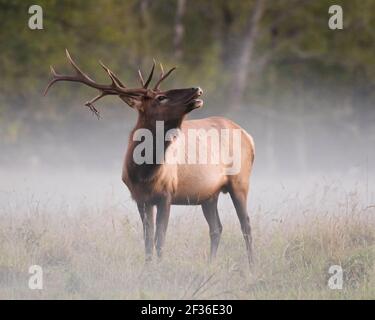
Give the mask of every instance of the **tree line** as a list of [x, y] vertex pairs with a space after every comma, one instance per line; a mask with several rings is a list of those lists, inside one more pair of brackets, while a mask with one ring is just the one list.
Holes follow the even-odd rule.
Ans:
[[[354, 135], [365, 124], [371, 137], [375, 135], [371, 125], [375, 93], [375, 2], [371, 0], [241, 0], [236, 1], [218, 0], [125, 0], [88, 1], [80, 0], [41, 0], [30, 2], [22, 0], [0, 0], [0, 72], [1, 76], [0, 97], [0, 134], [4, 137], [33, 121], [61, 121], [75, 109], [77, 104], [70, 101], [84, 102], [91, 89], [66, 84], [53, 92], [53, 98], [42, 99], [41, 94], [49, 76], [49, 65], [54, 65], [57, 71], [64, 73], [71, 72], [63, 52], [67, 47], [84, 71], [99, 81], [109, 81], [98, 64], [99, 58], [131, 86], [137, 85], [137, 72], [140, 67], [146, 74], [154, 59], [163, 62], [166, 68], [177, 64], [178, 70], [165, 87], [198, 85], [205, 89], [206, 106], [215, 106], [215, 113], [240, 115], [247, 110], [264, 121], [287, 121], [297, 128], [330, 119], [347, 123]], [[28, 8], [32, 4], [38, 4], [43, 8], [44, 30], [30, 30], [27, 26]], [[333, 4], [341, 5], [344, 12], [344, 30], [332, 30], [328, 29], [329, 7]], [[115, 104], [120, 102], [111, 98], [101, 103]], [[65, 105], [63, 113], [60, 109], [61, 103]]]

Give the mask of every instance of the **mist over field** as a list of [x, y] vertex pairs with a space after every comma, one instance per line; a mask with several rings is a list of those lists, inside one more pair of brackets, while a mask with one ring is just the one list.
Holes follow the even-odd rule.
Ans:
[[[249, 210], [253, 233], [256, 262], [250, 271], [246, 261], [245, 249], [236, 213], [228, 195], [220, 195], [219, 210], [224, 229], [216, 262], [208, 265], [209, 243], [208, 227], [199, 206], [172, 206], [164, 259], [161, 263], [154, 261], [148, 268], [144, 264], [144, 251], [142, 226], [136, 206], [121, 178], [122, 163], [130, 125], [135, 117], [122, 110], [118, 114], [119, 122], [106, 119], [106, 111], [99, 122], [87, 112], [87, 122], [74, 128], [61, 128], [59, 133], [49, 136], [49, 143], [38, 144], [37, 139], [25, 146], [22, 157], [1, 167], [0, 191], [1, 239], [0, 298], [55, 299], [87, 298], [102, 299], [176, 299], [259, 299], [318, 299], [335, 298], [366, 299], [375, 297], [374, 282], [375, 206], [374, 174], [371, 159], [356, 146], [349, 143], [346, 148], [327, 147], [323, 138], [320, 145], [330, 153], [323, 155], [329, 163], [311, 164], [315, 169], [309, 170], [310, 158], [306, 170], [300, 169], [287, 140], [283, 142], [282, 134], [277, 134], [284, 145], [267, 145], [257, 124], [251, 129], [251, 120], [245, 123], [247, 130], [254, 135], [256, 146], [256, 158], [249, 197]], [[42, 265], [44, 274], [44, 290], [28, 290], [28, 267], [33, 264]], [[344, 269], [344, 290], [330, 290], [327, 286], [330, 265], [342, 265]], [[267, 162], [267, 151], [270, 147], [276, 149], [272, 167]], [[251, 112], [242, 111], [242, 119], [251, 118]], [[321, 126], [320, 130], [334, 135], [330, 128]], [[304, 148], [313, 154], [315, 149], [307, 143]], [[335, 160], [342, 158], [335, 169], [331, 167]]]
[[[99, 121], [83, 107], [77, 106], [83, 114], [84, 121], [79, 123], [75, 120], [59, 128], [36, 128], [38, 135], [23, 138], [15, 149], [3, 146], [8, 152], [2, 155], [0, 190], [5, 200], [12, 192], [21, 191], [42, 197], [46, 192], [51, 198], [68, 197], [71, 201], [80, 194], [90, 200], [104, 199], [110, 193], [119, 198], [129, 198], [126, 187], [121, 180], [122, 167], [131, 127], [135, 125], [136, 115], [130, 110], [119, 110], [116, 114], [117, 119], [106, 119], [107, 110], [103, 109], [102, 117]], [[275, 136], [272, 142], [267, 141], [267, 133], [263, 129], [265, 124], [252, 118], [251, 105], [248, 111], [241, 111], [241, 115], [235, 114], [224, 115], [239, 122], [254, 137], [256, 149], [256, 158], [251, 181], [251, 195], [250, 206], [260, 201], [265, 205], [276, 204], [289, 194], [305, 197], [321, 188], [336, 188], [338, 197], [356, 190], [360, 191], [362, 204], [374, 204], [374, 149], [358, 146], [355, 141], [348, 138], [341, 142], [336, 139], [338, 133], [330, 126], [320, 125], [315, 131], [308, 134], [304, 148], [305, 154], [302, 163], [296, 151], [295, 138], [291, 133], [293, 127], [280, 129], [280, 122], [266, 123], [274, 128]], [[212, 106], [205, 110], [194, 110], [194, 118], [219, 115]], [[360, 140], [365, 142], [368, 138], [365, 133], [359, 132]]]
[[[327, 26], [329, 1], [270, 1], [264, 0], [230, 1], [213, 0], [205, 1], [182, 0], [154, 1], [143, 0], [115, 1], [40, 1], [45, 17], [43, 30], [30, 30], [27, 26], [28, 1], [15, 0], [10, 3], [0, 2], [0, 73], [2, 77], [0, 89], [0, 299], [363, 299], [375, 299], [375, 56], [375, 2], [371, 0], [336, 0], [344, 9], [344, 30], [330, 30]], [[94, 104], [100, 112], [100, 120], [83, 104], [98, 93], [79, 84], [58, 83], [43, 98], [42, 93], [51, 76], [48, 67], [52, 64], [60, 74], [73, 73], [65, 55], [65, 47], [83, 70], [100, 83], [110, 83], [97, 61], [102, 59], [130, 87], [137, 86], [138, 67], [146, 76], [154, 58], [167, 68], [177, 65], [178, 69], [163, 84], [162, 89], [202, 87], [204, 106], [189, 113], [188, 120], [220, 115], [234, 121], [254, 137], [255, 145], [255, 161], [251, 178], [248, 205], [253, 237], [255, 263], [249, 268], [239, 221], [228, 194], [220, 194], [219, 209], [223, 232], [216, 260], [209, 265], [209, 231], [200, 206], [172, 206], [163, 261], [145, 265], [142, 223], [137, 208], [121, 178], [121, 174], [129, 133], [136, 123], [137, 113], [117, 97], [108, 96]], [[31, 290], [28, 286], [30, 265], [43, 267], [43, 290]], [[343, 271], [343, 287], [335, 291], [328, 287], [330, 266], [340, 266]]]

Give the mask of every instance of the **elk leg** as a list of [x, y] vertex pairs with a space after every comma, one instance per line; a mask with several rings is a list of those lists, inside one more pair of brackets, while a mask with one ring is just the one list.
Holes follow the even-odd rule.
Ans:
[[147, 204], [142, 203], [144, 204], [138, 204], [138, 209], [142, 220], [143, 226], [144, 237], [145, 247], [145, 257], [146, 263], [152, 261], [153, 249], [154, 243], [153, 245], [154, 225], [154, 206]]
[[217, 251], [219, 244], [222, 231], [222, 225], [218, 213], [217, 205], [218, 197], [216, 196], [215, 198], [205, 201], [202, 205], [202, 209], [209, 226], [210, 239], [211, 243], [210, 254], [210, 261], [212, 261], [216, 256]]
[[162, 256], [162, 252], [165, 240], [168, 223], [170, 214], [170, 209], [171, 203], [168, 197], [167, 199], [162, 199], [157, 205], [156, 229], [155, 238], [155, 244], [158, 257], [159, 258], [163, 257]]
[[252, 237], [251, 232], [250, 221], [249, 216], [247, 210], [247, 193], [243, 192], [231, 190], [230, 194], [238, 216], [240, 222], [241, 228], [245, 242], [247, 253], [249, 264], [253, 263], [252, 242]]

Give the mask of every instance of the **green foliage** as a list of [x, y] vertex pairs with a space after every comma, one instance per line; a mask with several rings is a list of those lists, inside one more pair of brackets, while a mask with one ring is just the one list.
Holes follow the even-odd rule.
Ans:
[[[101, 81], [107, 81], [106, 76], [98, 66], [98, 59], [102, 60], [121, 76], [128, 85], [137, 85], [136, 74], [138, 67], [147, 72], [154, 57], [168, 67], [177, 64], [180, 69], [166, 85], [180, 86], [199, 85], [206, 90], [206, 102], [225, 108], [235, 65], [238, 60], [248, 20], [254, 7], [255, 0], [239, 1], [210, 1], [187, 0], [183, 23], [185, 30], [183, 38], [183, 56], [180, 60], [175, 57], [173, 40], [175, 29], [176, 1], [120, 0], [99, 1], [41, 0], [32, 2], [42, 6], [44, 14], [44, 30], [30, 30], [27, 25], [30, 2], [21, 0], [6, 1], [0, 0], [0, 72], [2, 76], [0, 91], [0, 108], [9, 113], [27, 109], [31, 117], [38, 118], [42, 112], [44, 117], [54, 119], [59, 103], [70, 101], [84, 101], [90, 89], [66, 84], [53, 91], [53, 99], [42, 99], [41, 94], [49, 76], [49, 65], [53, 64], [59, 72], [69, 72], [64, 52], [67, 47], [81, 66], [93, 77]], [[318, 87], [325, 87], [350, 96], [359, 88], [365, 93], [361, 96], [370, 102], [374, 100], [375, 70], [374, 46], [375, 42], [375, 2], [371, 0], [353, 1], [349, 0], [293, 1], [267, 1], [249, 71], [251, 75], [247, 85], [246, 102], [257, 101], [264, 105], [270, 105], [283, 99]], [[331, 4], [341, 4], [344, 11], [344, 30], [331, 31], [328, 27], [328, 9]], [[65, 110], [76, 107], [76, 103], [67, 103]], [[263, 68], [256, 68], [265, 57]]]

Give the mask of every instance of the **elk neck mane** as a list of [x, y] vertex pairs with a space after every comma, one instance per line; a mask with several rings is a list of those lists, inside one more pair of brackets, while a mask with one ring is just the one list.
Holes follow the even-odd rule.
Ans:
[[[163, 139], [164, 143], [163, 151], [160, 151], [156, 146], [156, 123], [155, 119], [150, 119], [145, 116], [142, 112], [139, 112], [137, 122], [135, 126], [130, 133], [128, 143], [128, 148], [126, 158], [126, 162], [127, 170], [130, 180], [134, 182], [139, 182], [152, 181], [156, 177], [159, 170], [163, 163], [157, 163], [156, 159], [158, 158], [157, 152], [164, 152], [163, 157], [173, 141]], [[133, 137], [135, 132], [140, 129], [146, 129], [151, 131], [153, 138], [153, 159], [152, 164], [142, 163], [144, 164], [136, 164], [132, 158], [133, 156], [133, 152], [137, 145], [138, 145], [144, 141], [136, 141]], [[178, 119], [174, 120], [164, 121], [164, 137], [169, 130], [174, 129], [181, 129], [182, 122], [184, 121], [185, 117], [182, 119]], [[137, 168], [137, 170], [133, 169]]]

